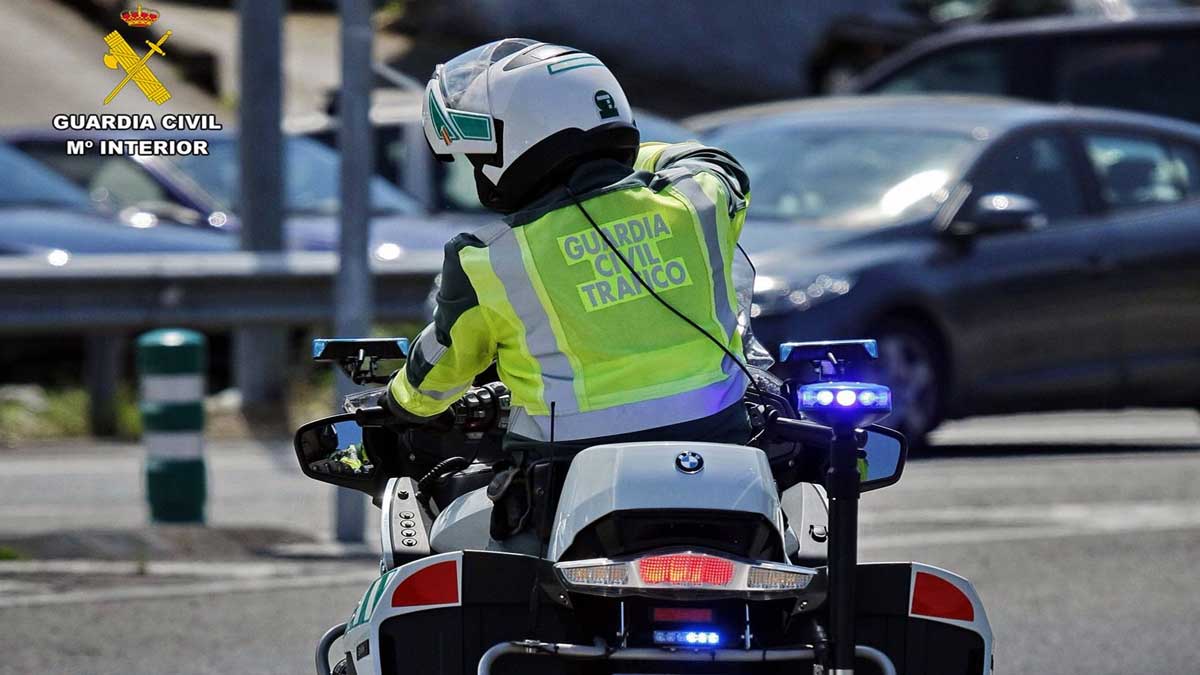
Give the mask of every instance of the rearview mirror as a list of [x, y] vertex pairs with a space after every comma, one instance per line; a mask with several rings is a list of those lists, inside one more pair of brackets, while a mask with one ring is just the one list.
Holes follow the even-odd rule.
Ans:
[[899, 481], [904, 468], [907, 456], [907, 443], [901, 433], [876, 425], [871, 425], [865, 429], [867, 437], [865, 446], [862, 448], [867, 466], [866, 479], [860, 483], [860, 492], [867, 492], [892, 485]]
[[299, 428], [294, 439], [294, 447], [303, 473], [312, 479], [365, 492], [373, 496], [379, 494], [387, 478], [375, 458], [371, 457], [364, 444], [363, 431], [352, 414], [342, 414], [309, 422]]
[[961, 235], [1008, 232], [1040, 228], [1045, 225], [1046, 219], [1037, 201], [1023, 195], [1000, 193], [982, 195], [964, 218], [958, 219], [950, 226], [951, 233]]
[[355, 384], [387, 384], [390, 380], [390, 374], [380, 374], [375, 371], [380, 361], [406, 359], [409, 351], [409, 342], [407, 338], [363, 338], [341, 339], [318, 338], [312, 341], [312, 356], [314, 361], [336, 363]]

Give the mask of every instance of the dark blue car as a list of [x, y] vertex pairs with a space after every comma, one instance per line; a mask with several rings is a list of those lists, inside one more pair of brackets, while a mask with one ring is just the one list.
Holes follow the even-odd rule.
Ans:
[[143, 230], [121, 222], [116, 217], [97, 208], [86, 193], [67, 179], [8, 145], [0, 142], [0, 203], [0, 254], [45, 254], [53, 264], [64, 264], [77, 253], [184, 252], [224, 251], [236, 249], [236, 243], [216, 232], [209, 232], [172, 224]]
[[[231, 134], [207, 134], [209, 155], [152, 157], [138, 156], [65, 155], [63, 136], [44, 132], [13, 132], [8, 135], [15, 146], [63, 174], [128, 221], [131, 213], [152, 213], [156, 223], [180, 223], [225, 235], [235, 244], [242, 224], [237, 215], [240, 208], [238, 138]], [[332, 250], [337, 248], [340, 204], [339, 181], [340, 159], [337, 153], [316, 141], [298, 136], [284, 137], [284, 247], [293, 250]], [[375, 258], [384, 262], [399, 258], [406, 251], [440, 251], [449, 238], [471, 224], [430, 218], [417, 202], [383, 178], [374, 177], [369, 186], [372, 208], [371, 249]]]
[[754, 310], [754, 331], [769, 346], [785, 340], [878, 337], [885, 379], [896, 391], [897, 412], [886, 421], [918, 439], [945, 418], [984, 413], [1113, 406], [1200, 406], [1200, 125], [1139, 114], [965, 97], [915, 96], [813, 100], [739, 109], [692, 120], [708, 143], [728, 150], [744, 163], [752, 182], [750, 215], [741, 240], [758, 266]]

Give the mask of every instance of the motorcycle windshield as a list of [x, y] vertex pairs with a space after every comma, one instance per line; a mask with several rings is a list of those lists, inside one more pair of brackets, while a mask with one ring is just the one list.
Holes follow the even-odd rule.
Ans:
[[754, 268], [745, 252], [739, 249], [738, 254], [734, 256], [733, 277], [738, 304], [737, 320], [743, 343], [743, 349], [747, 364], [765, 370], [771, 369], [775, 362], [769, 351], [756, 339], [752, 331], [750, 310], [752, 305], [755, 276]]
[[352, 393], [343, 398], [343, 410], [347, 413], [353, 413], [360, 409], [372, 407], [380, 405], [383, 398], [387, 391], [387, 387], [383, 386]]

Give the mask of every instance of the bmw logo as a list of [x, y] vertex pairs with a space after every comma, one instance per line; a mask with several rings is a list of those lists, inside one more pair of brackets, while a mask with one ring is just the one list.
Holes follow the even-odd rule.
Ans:
[[694, 474], [699, 472], [703, 469], [704, 463], [703, 457], [698, 453], [691, 451], [685, 451], [678, 454], [675, 459], [676, 468], [683, 473], [688, 474]]

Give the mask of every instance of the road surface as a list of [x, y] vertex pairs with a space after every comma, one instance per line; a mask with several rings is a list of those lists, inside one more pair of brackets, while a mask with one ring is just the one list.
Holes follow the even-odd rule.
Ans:
[[[1137, 413], [993, 418], [950, 425], [938, 434], [935, 450], [912, 461], [898, 486], [863, 496], [862, 557], [871, 560], [918, 560], [957, 571], [975, 581], [995, 630], [997, 672], [1057, 674], [1196, 673], [1200, 658], [1200, 576], [1200, 422], [1192, 413]], [[362, 557], [346, 561], [269, 559], [212, 561], [198, 566], [183, 560], [147, 568], [139, 576], [117, 555], [111, 560], [74, 560], [47, 567], [33, 561], [0, 564], [0, 673], [308, 673], [314, 642], [326, 626], [343, 620], [374, 571], [375, 561]], [[145, 530], [137, 450], [111, 447], [0, 454], [0, 539], [64, 531]], [[286, 448], [224, 446], [212, 451], [213, 525], [230, 528], [248, 525], [327, 531], [331, 498], [324, 487], [306, 484], [292, 467]]]

